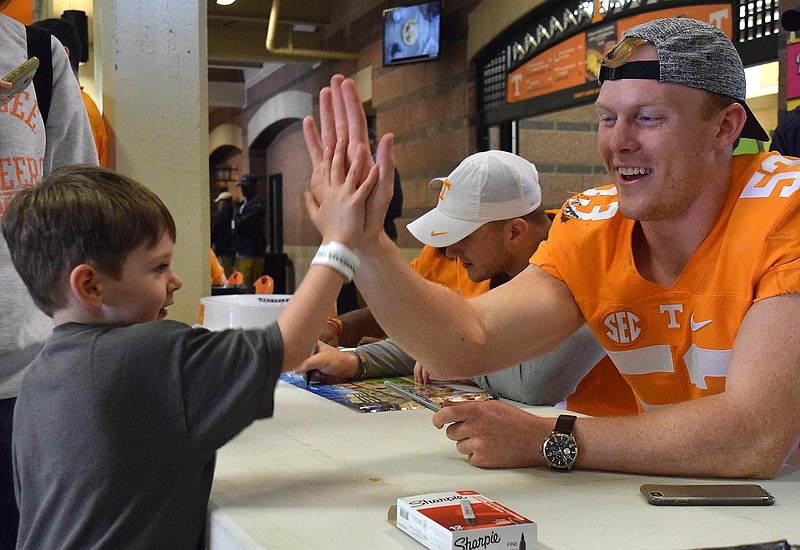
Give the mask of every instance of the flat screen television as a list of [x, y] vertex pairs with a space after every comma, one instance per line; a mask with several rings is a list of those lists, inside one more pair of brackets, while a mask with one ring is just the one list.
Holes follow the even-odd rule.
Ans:
[[383, 13], [383, 66], [390, 66], [407, 63], [440, 59], [441, 0], [434, 0], [423, 3], [386, 9]]

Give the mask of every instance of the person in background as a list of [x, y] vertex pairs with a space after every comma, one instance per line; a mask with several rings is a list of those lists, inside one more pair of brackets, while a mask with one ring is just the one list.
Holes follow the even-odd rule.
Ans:
[[[78, 33], [72, 24], [62, 18], [52, 18], [34, 22], [33, 26], [39, 27], [49, 31], [56, 37], [66, 50], [74, 76], [80, 85], [79, 66], [82, 55], [82, 47]], [[81, 86], [81, 95], [90, 123], [100, 166], [108, 167], [107, 150], [107, 132], [103, 118], [95, 102]]]
[[231, 248], [234, 254], [234, 271], [242, 272], [244, 284], [252, 285], [255, 280], [263, 274], [265, 260], [266, 244], [264, 233], [265, 209], [262, 201], [258, 194], [257, 177], [250, 174], [244, 174], [238, 183], [245, 200], [234, 210], [234, 221], [231, 233]]
[[786, 113], [782, 122], [778, 125], [774, 131], [770, 146], [770, 150], [779, 152], [783, 155], [796, 157], [800, 156], [800, 105], [794, 109]]
[[234, 211], [233, 195], [227, 191], [222, 191], [214, 200], [215, 209], [211, 219], [211, 246], [225, 272], [231, 274], [234, 270], [234, 256], [231, 245], [231, 235]]
[[[798, 159], [771, 153], [732, 156], [739, 137], [769, 139], [745, 103], [746, 83], [742, 61], [728, 37], [713, 25], [688, 18], [658, 19], [632, 27], [603, 58], [596, 106], [599, 118], [598, 149], [612, 183], [569, 198], [528, 267], [513, 280], [469, 301], [415, 276], [375, 221], [357, 249], [361, 265], [356, 281], [378, 322], [397, 343], [440, 378], [472, 376], [549, 351], [586, 321], [646, 409], [642, 415], [608, 418], [560, 416], [555, 422], [499, 402], [457, 404], [443, 407], [432, 418], [474, 466], [499, 468], [542, 466], [690, 477], [769, 478], [776, 476], [800, 440], [800, 339], [800, 238], [800, 180], [795, 169]], [[303, 122], [310, 149], [323, 150], [339, 139], [354, 153], [367, 144], [366, 123], [354, 84], [337, 75], [320, 95], [321, 138], [310, 117]], [[386, 153], [378, 156], [381, 186], [390, 187], [392, 138], [384, 135]], [[315, 171], [324, 173], [327, 160], [314, 154]], [[375, 201], [370, 207], [385, 208], [389, 201]], [[313, 180], [312, 193], [325, 190]], [[347, 126], [347, 139], [336, 130]]]
[[[541, 191], [535, 166], [521, 157], [502, 151], [487, 151], [468, 156], [448, 177], [434, 179], [430, 184], [443, 190], [436, 208], [408, 225], [409, 231], [433, 253], [444, 256], [431, 246], [432, 239], [426, 229], [432, 223], [442, 226], [458, 224], [459, 230], [445, 239], [437, 239], [436, 244], [445, 248], [445, 262], [465, 272], [471, 285], [458, 285], [459, 277], [451, 278], [447, 269], [435, 269], [426, 279], [442, 284], [435, 276], [445, 275], [445, 286], [459, 293], [464, 290], [481, 294], [510, 280], [524, 270], [539, 244], [547, 237], [550, 221], [541, 205]], [[607, 355], [585, 324], [553, 352], [504, 370], [473, 378], [469, 382], [499, 396], [532, 405], [557, 405], [566, 399], [566, 406], [574, 411], [592, 415], [637, 414], [639, 409], [631, 389], [617, 372], [604, 363], [592, 371]], [[312, 379], [327, 383], [366, 378], [414, 375], [419, 383], [428, 383], [427, 372], [394, 342], [388, 339], [363, 345], [352, 351], [341, 351], [327, 345], [301, 365], [297, 373], [311, 372]], [[576, 392], [576, 387], [581, 389], [574, 398], [579, 407], [572, 406], [569, 397]], [[583, 387], [578, 384], [590, 371], [594, 372]]]
[[21, 511], [18, 550], [72, 547], [202, 549], [216, 450], [255, 420], [273, 415], [273, 394], [280, 374], [298, 366], [306, 358], [343, 282], [351, 278], [358, 261], [350, 247], [357, 246], [365, 227], [365, 204], [375, 190], [376, 169], [353, 197], [349, 191], [369, 158], [366, 147], [351, 168], [354, 175], [339, 185], [344, 155], [343, 146], [333, 157], [334, 185], [328, 185], [322, 208], [308, 201], [309, 214], [322, 236], [322, 243], [303, 281], [274, 324], [257, 329], [233, 329], [215, 332], [164, 319], [182, 283], [171, 265], [176, 234], [175, 222], [161, 200], [150, 190], [133, 180], [99, 167], [75, 166], [54, 171], [39, 187], [23, 190], [9, 207], [1, 223], [14, 263], [37, 305], [56, 322], [52, 337], [31, 365], [20, 390], [14, 422], [15, 487]]
[[[54, 37], [50, 41], [53, 77], [50, 110], [46, 125], [42, 120], [33, 84], [0, 106], [0, 217], [20, 190], [37, 184], [41, 177], [59, 166], [81, 163], [97, 164], [97, 157], [87, 116], [81, 100], [79, 87], [72, 73], [65, 50]], [[18, 513], [13, 490], [11, 449], [12, 425], [16, 396], [26, 368], [52, 332], [52, 321], [35, 306], [18, 274], [13, 267], [6, 242], [0, 236], [0, 278], [3, 282], [3, 289], [0, 293], [0, 419], [0, 550], [14, 549], [18, 520]], [[28, 59], [26, 27], [4, 14], [0, 13], [0, 75], [7, 74]], [[0, 0], [0, 11], [9, 5], [9, 0]], [[0, 82], [0, 88], [7, 88], [6, 83]]]

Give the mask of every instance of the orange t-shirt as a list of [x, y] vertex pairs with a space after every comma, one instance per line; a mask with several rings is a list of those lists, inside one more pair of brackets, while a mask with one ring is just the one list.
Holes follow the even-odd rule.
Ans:
[[734, 156], [729, 196], [717, 222], [671, 288], [664, 288], [641, 277], [635, 268], [631, 243], [635, 222], [619, 214], [615, 186], [592, 189], [567, 201], [550, 235], [530, 260], [566, 283], [599, 341], [646, 409], [724, 392], [729, 356], [742, 320], [754, 302], [777, 295], [800, 291], [800, 219], [798, 208], [800, 181], [800, 160], [783, 157], [775, 153]]

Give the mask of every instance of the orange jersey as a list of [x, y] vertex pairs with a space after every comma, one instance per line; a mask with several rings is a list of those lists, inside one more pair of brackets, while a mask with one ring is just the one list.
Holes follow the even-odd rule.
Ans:
[[443, 253], [438, 252], [436, 248], [425, 245], [419, 256], [411, 261], [411, 267], [424, 278], [442, 285], [455, 291], [463, 297], [467, 298], [479, 295], [489, 291], [491, 281], [487, 280], [476, 283], [469, 278], [466, 270], [458, 260], [449, 258]]
[[753, 155], [738, 155], [733, 158], [730, 194], [717, 222], [671, 288], [664, 288], [641, 277], [635, 268], [631, 243], [635, 222], [619, 214], [615, 186], [592, 189], [567, 201], [547, 240], [530, 260], [566, 283], [595, 334], [646, 409], [724, 392], [729, 355], [743, 318], [754, 302], [777, 295], [800, 291], [800, 220], [798, 203], [800, 184], [800, 160], [783, 157], [773, 152]]
[[621, 375], [609, 357], [605, 356], [587, 373], [579, 383], [572, 394], [566, 398], [566, 410], [577, 412], [593, 416], [621, 416], [637, 414], [643, 412], [638, 401], [626, 379]]

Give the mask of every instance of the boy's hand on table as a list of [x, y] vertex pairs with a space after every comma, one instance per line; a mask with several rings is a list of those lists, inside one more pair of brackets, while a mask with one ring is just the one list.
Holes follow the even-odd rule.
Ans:
[[329, 384], [340, 383], [355, 377], [358, 371], [358, 360], [354, 355], [318, 341], [315, 354], [304, 361], [294, 372], [301, 374], [305, 374], [312, 371], [310, 381], [314, 381]]

